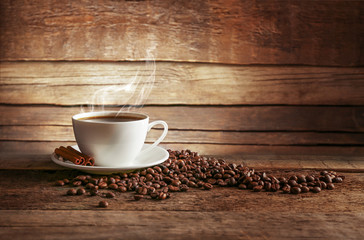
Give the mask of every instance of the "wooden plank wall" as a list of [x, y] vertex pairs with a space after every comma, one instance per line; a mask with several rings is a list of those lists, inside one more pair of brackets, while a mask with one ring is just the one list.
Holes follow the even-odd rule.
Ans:
[[[178, 149], [188, 148], [206, 154], [228, 155], [235, 154], [307, 154], [364, 156], [364, 1], [237, 1], [233, 0], [217, 1], [72, 1], [14, 1], [6, 0], [0, 2], [0, 67], [0, 153], [49, 154], [54, 148], [62, 144], [74, 144], [71, 122], [71, 116], [81, 111], [81, 107], [93, 102], [94, 94], [107, 89], [104, 100], [96, 102], [98, 110], [102, 102], [106, 109], [119, 109], [122, 104], [135, 104], [134, 98], [126, 101], [116, 89], [124, 88], [137, 73], [140, 85], [149, 83], [153, 68], [146, 68], [144, 61], [156, 59], [155, 83], [149, 97], [140, 102], [144, 107], [137, 106], [134, 110], [149, 113], [152, 119], [162, 119], [167, 121], [171, 128], [163, 146]], [[157, 129], [151, 132], [148, 141], [152, 141], [161, 131]]]

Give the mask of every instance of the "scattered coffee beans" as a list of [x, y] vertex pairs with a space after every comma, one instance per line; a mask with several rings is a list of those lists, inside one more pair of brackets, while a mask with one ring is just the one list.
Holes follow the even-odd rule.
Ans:
[[[69, 189], [66, 195], [83, 195], [88, 191], [91, 196], [99, 195], [114, 199], [115, 195], [112, 191], [126, 192], [131, 191], [135, 191], [134, 200], [140, 200], [148, 196], [152, 199], [163, 200], [171, 197], [171, 192], [183, 192], [187, 191], [191, 188], [198, 188], [206, 190], [212, 190], [216, 186], [224, 187], [229, 186], [244, 190], [248, 189], [254, 192], [275, 192], [280, 191], [287, 194], [297, 194], [310, 192], [318, 193], [325, 189], [332, 190], [335, 188], [334, 184], [343, 182], [345, 176], [337, 175], [337, 173], [332, 171], [323, 171], [318, 175], [295, 175], [277, 178], [264, 172], [259, 172], [254, 169], [235, 164], [228, 163], [221, 159], [202, 157], [197, 153], [189, 150], [175, 151], [169, 150], [169, 159], [160, 165], [130, 173], [122, 173], [109, 176], [101, 176], [80, 175], [72, 179], [63, 179], [55, 182], [55, 186], [63, 186], [67, 184], [76, 187], [85, 186], [78, 189]], [[100, 207], [107, 207], [108, 203], [102, 200], [99, 204]], [[99, 191], [109, 191], [106, 193], [99, 194]]]

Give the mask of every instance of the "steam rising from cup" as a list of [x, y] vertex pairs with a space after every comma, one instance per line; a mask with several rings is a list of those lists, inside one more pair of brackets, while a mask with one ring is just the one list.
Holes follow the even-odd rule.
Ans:
[[135, 111], [139, 108], [143, 107], [154, 85], [155, 79], [156, 66], [154, 57], [150, 50], [151, 49], [147, 50], [147, 55], [146, 60], [144, 66], [139, 66], [134, 75], [130, 77], [125, 77], [125, 74], [120, 74], [120, 72], [124, 70], [122, 69], [116, 71], [117, 76], [120, 76], [120, 83], [116, 85], [109, 86], [103, 87], [95, 91], [91, 98], [91, 102], [86, 106], [81, 106], [81, 112], [85, 112], [104, 111], [106, 106], [110, 105], [110, 101], [114, 105], [121, 106], [119, 112], [128, 112], [132, 110]]

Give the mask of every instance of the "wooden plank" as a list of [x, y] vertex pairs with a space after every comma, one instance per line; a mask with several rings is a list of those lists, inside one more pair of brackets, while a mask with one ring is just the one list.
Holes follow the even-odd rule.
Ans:
[[364, 64], [362, 33], [364, 26], [364, 5], [362, 1], [341, 1], [337, 0], [320, 2], [279, 0], [271, 1], [257, 1], [221, 0], [212, 2], [200, 1], [187, 2], [181, 1], [106, 1], [95, 3], [91, 1], [76, 2], [71, 4], [65, 1], [27, 1], [1, 1], [0, 49], [2, 49], [1, 60], [140, 60], [148, 58], [147, 52], [152, 53], [157, 60], [170, 61], [191, 61], [248, 64], [294, 64], [355, 66]]
[[[364, 132], [364, 107], [333, 107], [311, 106], [307, 107], [303, 106], [245, 106], [239, 107], [189, 106], [147, 106], [141, 109], [135, 107], [131, 110], [145, 113], [149, 115], [151, 120], [164, 119], [168, 124], [170, 129], [201, 130], [223, 130], [246, 131], [331, 131]], [[55, 125], [70, 126], [72, 123], [70, 117], [82, 111], [80, 107], [33, 106], [24, 106], [0, 105], [0, 125], [19, 125], [23, 126], [32, 125]], [[105, 110], [119, 111], [121, 107], [106, 107]]]
[[[320, 132], [249, 132], [227, 131], [210, 131], [170, 130], [163, 142], [170, 143], [211, 143], [218, 144], [263, 145], [331, 145], [364, 145], [364, 133], [342, 133]], [[0, 126], [0, 140], [11, 141], [74, 141], [73, 127], [69, 126]], [[146, 142], [152, 143], [161, 135], [163, 130], [153, 129], [147, 136]]]
[[[360, 146], [277, 146], [255, 145], [240, 145], [218, 144], [186, 143], [162, 143], [161, 146], [167, 149], [182, 150], [187, 148], [205, 155], [215, 155], [224, 156], [237, 155], [241, 156], [258, 155], [268, 155], [281, 157], [283, 155], [325, 155], [338, 157], [339, 156], [354, 156], [363, 157], [364, 153], [364, 147]], [[32, 154], [36, 160], [39, 155], [46, 155], [48, 160], [49, 155], [53, 152], [56, 147], [67, 145], [75, 145], [75, 141], [65, 142], [51, 142], [39, 141], [35, 142], [29, 141], [0, 141], [0, 154]], [[341, 161], [345, 161], [344, 157]]]
[[[232, 162], [260, 170], [272, 170], [277, 169], [294, 170], [298, 169], [302, 170], [307, 169], [317, 170], [330, 169], [338, 171], [353, 172], [364, 172], [364, 165], [363, 150], [361, 155], [354, 156], [344, 155], [343, 150], [339, 156], [336, 148], [331, 148], [331, 156], [327, 155], [317, 155], [313, 148], [306, 150], [305, 155], [302, 154], [294, 148], [284, 153], [277, 147], [269, 153], [261, 146], [258, 152], [253, 145], [254, 152], [248, 151], [246, 146], [240, 146], [240, 151], [246, 151], [238, 153], [232, 151], [228, 152], [225, 150], [231, 150], [232, 146], [228, 146], [223, 149], [227, 152], [219, 152], [220, 155], [213, 155], [211, 151], [205, 153], [202, 151], [197, 151], [205, 156], [212, 156], [217, 158], [221, 158], [229, 162]], [[0, 169], [13, 170], [64, 170], [68, 169], [55, 164], [50, 160], [50, 155], [54, 148], [42, 149], [42, 151], [49, 150], [45, 153], [41, 152], [35, 152], [36, 149], [28, 150], [26, 144], [16, 152], [12, 152], [1, 151], [0, 162]], [[191, 149], [196, 150], [200, 150], [205, 145], [201, 144]], [[169, 147], [176, 150], [173, 146], [163, 145], [165, 147]], [[182, 148], [178, 148], [181, 150], [191, 146], [187, 145]], [[65, 144], [61, 143], [57, 147]], [[215, 150], [220, 148], [216, 146]], [[323, 150], [318, 154], [322, 154]], [[276, 152], [281, 151], [280, 154]]]
[[205, 239], [308, 239], [312, 238], [317, 239], [339, 238], [344, 239], [360, 239], [364, 233], [361, 225], [364, 220], [362, 212], [328, 213], [300, 213], [285, 212], [279, 213], [257, 213], [250, 211], [248, 217], [240, 212], [219, 211], [213, 212], [169, 211], [57, 211], [28, 211], [2, 210], [0, 217], [5, 226], [0, 228], [0, 235], [15, 239], [34, 239], [35, 236], [39, 239], [90, 239], [94, 238], [105, 239], [123, 238], [128, 239], [201, 239], [201, 235]]
[[49, 63], [39, 62], [9, 63], [1, 63], [1, 74], [0, 103], [11, 104], [44, 104], [67, 105], [96, 104], [96, 105], [153, 104], [167, 105], [174, 104], [199, 104], [209, 105], [213, 104], [224, 105], [238, 104], [261, 105], [267, 104], [272, 105], [280, 104], [287, 105], [364, 105], [364, 68], [327, 68], [305, 67], [260, 67], [207, 64], [173, 63], [158, 63], [155, 79], [154, 86], [149, 97], [138, 98], [142, 92], [142, 87], [150, 88], [150, 70], [138, 75], [138, 85], [130, 85], [137, 87], [131, 98], [131, 91], [125, 90], [128, 85], [134, 78], [138, 67], [144, 68], [144, 63], [105, 63], [65, 62]]

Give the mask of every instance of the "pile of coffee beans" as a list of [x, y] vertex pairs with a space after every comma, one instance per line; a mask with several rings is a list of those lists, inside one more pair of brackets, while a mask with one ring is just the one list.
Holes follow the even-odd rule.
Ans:
[[[299, 194], [311, 192], [318, 193], [325, 189], [332, 190], [336, 187], [334, 184], [343, 182], [345, 176], [338, 175], [335, 171], [323, 171], [318, 175], [294, 175], [286, 177], [279, 177], [263, 172], [259, 172], [240, 164], [228, 163], [221, 159], [202, 157], [198, 153], [188, 150], [176, 151], [168, 150], [169, 154], [169, 159], [157, 166], [128, 173], [122, 173], [109, 176], [101, 176], [81, 175], [71, 179], [58, 180], [55, 185], [60, 186], [67, 185], [71, 187], [66, 193], [66, 195], [82, 195], [87, 194], [93, 196], [101, 196], [107, 198], [114, 198], [116, 194], [112, 191], [126, 192], [131, 191], [135, 191], [134, 200], [140, 200], [147, 197], [152, 199], [161, 200], [170, 198], [173, 192], [183, 192], [187, 191], [191, 188], [197, 188], [205, 190], [212, 190], [215, 186], [226, 187], [236, 187], [243, 190], [247, 189], [256, 192], [266, 191], [269, 192], [275, 192], [280, 191], [284, 193]], [[105, 201], [101, 201], [98, 207], [107, 207], [108, 203]]]

